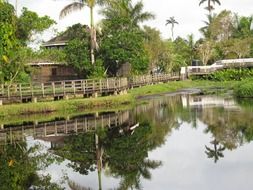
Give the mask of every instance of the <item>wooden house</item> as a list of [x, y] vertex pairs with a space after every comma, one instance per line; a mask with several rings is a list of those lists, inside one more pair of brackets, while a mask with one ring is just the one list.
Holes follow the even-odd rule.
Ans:
[[45, 82], [56, 81], [69, 80], [73, 80], [81, 78], [73, 68], [74, 67], [61, 63], [49, 63], [51, 62], [45, 63], [47, 62], [43, 63], [39, 62], [41, 63], [29, 63], [28, 66], [29, 64], [32, 68], [32, 81], [35, 82], [41, 82], [39, 83]]

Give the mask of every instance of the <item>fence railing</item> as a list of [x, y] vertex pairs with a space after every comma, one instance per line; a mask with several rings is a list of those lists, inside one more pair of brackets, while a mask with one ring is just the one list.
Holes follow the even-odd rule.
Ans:
[[51, 121], [38, 123], [33, 123], [8, 127], [9, 126], [4, 126], [0, 131], [0, 145], [3, 144], [12, 143], [16, 141], [19, 141], [23, 139], [27, 136], [32, 136], [35, 138], [51, 137], [58, 136], [63, 136], [67, 135], [74, 134], [89, 132], [94, 132], [97, 128], [102, 127], [114, 128], [124, 124], [132, 124], [130, 120], [129, 111], [122, 111], [115, 113], [110, 113], [94, 116], [89, 115], [79, 116], [75, 118], [65, 119], [55, 121]]
[[70, 95], [85, 94], [91, 94], [96, 92], [101, 93], [106, 92], [110, 92], [127, 88], [128, 84], [127, 78], [107, 78], [109, 79], [93, 80], [79, 80], [63, 81], [49, 82], [38, 84], [39, 83], [29, 84], [20, 84], [4, 85], [0, 85], [0, 98], [8, 98], [6, 99], [15, 98], [19, 98], [21, 99], [25, 97], [43, 97], [50, 96], [65, 95], [72, 94]]
[[148, 85], [156, 83], [169, 81], [174, 80], [179, 80], [180, 78], [180, 77], [179, 73], [171, 73], [169, 74], [165, 74], [149, 75], [135, 76], [130, 79], [129, 78], [129, 83], [130, 87], [137, 87], [141, 86]]
[[24, 84], [0, 85], [0, 99], [3, 103], [7, 103], [25, 101], [29, 100], [30, 102], [33, 98], [37, 99], [41, 99], [49, 97], [57, 98], [61, 97], [61, 98], [69, 96], [84, 95], [88, 95], [108, 93], [116, 93], [129, 89], [127, 88], [136, 87], [152, 84], [162, 82], [166, 82], [172, 80], [179, 80], [179, 73], [173, 73], [171, 74], [165, 74], [149, 75], [135, 76], [131, 78], [114, 78], [100, 79], [74, 80], [58, 81], [52, 82], [38, 83]]

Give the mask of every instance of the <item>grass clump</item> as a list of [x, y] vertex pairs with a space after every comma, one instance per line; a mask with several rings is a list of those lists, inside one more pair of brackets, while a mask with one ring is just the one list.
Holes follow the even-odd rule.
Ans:
[[242, 81], [234, 87], [234, 93], [236, 97], [241, 98], [253, 98], [253, 79], [247, 79]]

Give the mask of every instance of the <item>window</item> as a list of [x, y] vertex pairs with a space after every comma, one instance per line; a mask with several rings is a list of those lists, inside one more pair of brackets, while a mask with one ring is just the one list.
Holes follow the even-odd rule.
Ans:
[[52, 76], [56, 76], [57, 74], [57, 68], [52, 68]]

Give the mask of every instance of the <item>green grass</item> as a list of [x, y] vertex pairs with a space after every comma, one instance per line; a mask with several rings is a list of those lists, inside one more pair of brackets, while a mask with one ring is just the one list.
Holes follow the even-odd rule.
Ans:
[[181, 89], [188, 88], [199, 88], [203, 90], [204, 91], [208, 91], [209, 89], [216, 88], [223, 88], [227, 90], [233, 88], [235, 84], [237, 84], [238, 83], [234, 81], [224, 82], [204, 81], [203, 80], [197, 81], [192, 81], [188, 80], [186, 81], [178, 81], [161, 84], [146, 86], [140, 88], [136, 88], [129, 91], [129, 93], [135, 97], [135, 98], [140, 96], [151, 95], [168, 92], [173, 92], [177, 91]]
[[0, 106], [0, 117], [1, 121], [16, 120], [18, 121], [31, 116], [27, 115], [31, 115], [36, 118], [35, 114], [46, 114], [46, 116], [58, 115], [70, 115], [74, 113], [85, 112], [93, 112], [99, 110], [114, 109], [118, 109], [121, 107], [130, 106], [136, 104], [136, 98], [147, 95], [151, 95], [168, 92], [174, 92], [184, 88], [194, 88], [192, 87], [200, 88], [205, 91], [211, 88], [224, 88], [228, 89], [233, 87], [237, 83], [233, 81], [229, 82], [220, 82], [198, 81], [192, 81], [178, 81], [161, 84], [146, 86], [140, 88], [136, 88], [129, 91], [128, 95], [124, 95], [101, 97], [96, 98], [76, 99], [64, 100], [48, 102], [29, 103], [25, 104], [20, 104], [8, 105]]
[[134, 100], [130, 94], [126, 94], [128, 95], [115, 96], [111, 96], [96, 98], [77, 99], [46, 102], [31, 103], [23, 104], [17, 104], [0, 106], [0, 117], [4, 118], [5, 117], [15, 116], [18, 115], [25, 116], [33, 114], [44, 114], [58, 112], [62, 114], [69, 114], [77, 111], [79, 112], [103, 108], [116, 108], [123, 105], [130, 105], [134, 103]]

